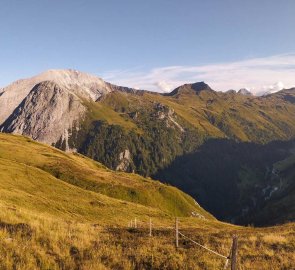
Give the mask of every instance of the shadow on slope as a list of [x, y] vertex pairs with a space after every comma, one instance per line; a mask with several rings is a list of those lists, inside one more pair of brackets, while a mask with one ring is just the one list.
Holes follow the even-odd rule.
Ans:
[[[269, 212], [269, 214], [264, 213], [264, 218], [256, 219], [260, 214], [256, 212], [264, 208], [275, 197], [279, 194], [285, 193], [285, 197], [292, 193], [290, 189], [290, 182], [284, 181], [284, 178], [274, 170], [273, 165], [277, 162], [286, 158], [291, 155], [290, 151], [295, 145], [295, 141], [277, 141], [264, 145], [260, 145], [252, 143], [243, 143], [225, 139], [210, 139], [194, 153], [189, 154], [176, 158], [174, 162], [169, 166], [157, 173], [154, 177], [178, 187], [192, 196], [204, 207], [218, 218], [223, 220], [241, 224], [248, 224], [259, 220], [258, 225], [269, 224], [275, 222], [279, 223], [292, 219], [288, 212], [288, 206], [285, 212], [277, 213]], [[292, 204], [292, 200], [284, 200]]]

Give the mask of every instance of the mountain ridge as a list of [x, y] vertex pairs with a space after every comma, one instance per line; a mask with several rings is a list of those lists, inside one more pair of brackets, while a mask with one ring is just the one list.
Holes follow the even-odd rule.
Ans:
[[[226, 93], [214, 91], [204, 82], [182, 85], [174, 90], [168, 95], [118, 86], [74, 72], [73, 77], [63, 74], [60, 84], [52, 81], [41, 82], [31, 89], [13, 88], [7, 88], [0, 97], [0, 104], [5, 104], [13, 97], [11, 89], [20, 89], [21, 94], [28, 93], [20, 102], [12, 112], [7, 120], [0, 127], [1, 131], [22, 134], [56, 147], [63, 150], [80, 153], [102, 163], [110, 168], [128, 172], [135, 172], [145, 176], [157, 175], [157, 173], [173, 164], [175, 160], [183, 156], [198, 153], [198, 149], [211, 139], [231, 140], [237, 143], [247, 142], [257, 144], [264, 145], [276, 140], [287, 141], [295, 138], [295, 93], [294, 89], [288, 89], [269, 95], [259, 97], [239, 94], [231, 91]], [[0, 115], [7, 114], [6, 107], [0, 106]], [[201, 182], [196, 180], [190, 188], [198, 188]], [[84, 82], [74, 83], [80, 80], [79, 76], [86, 77]], [[28, 80], [17, 83], [18, 87], [24, 83], [28, 86]], [[245, 190], [242, 185], [238, 187], [242, 194]], [[190, 179], [188, 174], [184, 172], [183, 177]], [[181, 180], [174, 185], [181, 187]], [[194, 168], [188, 167], [188, 172]], [[165, 177], [159, 179], [165, 182]]]

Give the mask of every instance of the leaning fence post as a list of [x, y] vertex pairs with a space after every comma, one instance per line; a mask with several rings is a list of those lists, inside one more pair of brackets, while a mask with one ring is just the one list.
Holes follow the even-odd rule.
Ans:
[[178, 228], [178, 219], [176, 216], [175, 221], [175, 235], [176, 239], [175, 237], [176, 242], [175, 243], [177, 249], [179, 245], [178, 235], [179, 237]]
[[152, 226], [151, 217], [149, 220], [149, 235], [151, 238], [152, 234]]
[[237, 270], [237, 257], [238, 241], [237, 236], [233, 236], [232, 250], [231, 255], [231, 270]]

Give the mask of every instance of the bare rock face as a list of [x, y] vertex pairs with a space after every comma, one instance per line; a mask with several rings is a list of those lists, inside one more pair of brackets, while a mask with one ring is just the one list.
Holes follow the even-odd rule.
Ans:
[[10, 116], [19, 105], [27, 96], [35, 85], [45, 81], [51, 81], [57, 84], [61, 87], [65, 89], [79, 97], [96, 101], [104, 95], [113, 91], [114, 91], [113, 87], [111, 84], [104, 82], [101, 78], [85, 73], [73, 70], [49, 70], [31, 78], [19, 80], [15, 82], [4, 88], [0, 89], [0, 125]]
[[129, 149], [125, 149], [124, 151], [120, 153], [119, 158], [119, 160], [120, 162], [116, 168], [116, 170], [121, 171], [127, 171], [128, 168], [130, 164], [131, 160], [131, 155]]
[[185, 131], [183, 127], [176, 121], [176, 115], [174, 109], [168, 107], [160, 103], [156, 103], [154, 107], [155, 111], [155, 112], [154, 116], [161, 120], [165, 121], [167, 127], [174, 128], [176, 127], [177, 128], [182, 132], [184, 132]]
[[67, 144], [68, 133], [83, 116], [86, 110], [79, 97], [78, 97], [70, 91], [50, 81], [45, 81], [36, 85], [8, 118], [1, 126], [1, 131], [14, 133], [29, 136], [36, 140], [49, 144], [55, 143], [58, 139], [63, 138]]

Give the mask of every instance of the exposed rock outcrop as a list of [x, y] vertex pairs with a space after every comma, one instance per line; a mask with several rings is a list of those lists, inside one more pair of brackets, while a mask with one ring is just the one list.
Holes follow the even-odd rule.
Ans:
[[116, 168], [116, 170], [121, 171], [127, 171], [129, 167], [131, 160], [131, 155], [129, 149], [125, 149], [124, 151], [120, 153], [119, 158], [120, 163], [118, 165]]
[[174, 109], [168, 107], [160, 103], [156, 103], [154, 107], [155, 111], [155, 115], [153, 116], [161, 120], [165, 121], [167, 127], [171, 127], [172, 128], [176, 127], [182, 132], [184, 132], [184, 130], [182, 126], [176, 121], [176, 115]]
[[27, 96], [14, 111], [11, 115], [1, 126], [1, 131], [14, 133], [29, 136], [36, 140], [50, 144], [54, 143], [62, 136], [66, 142], [67, 141], [68, 135], [68, 131], [72, 128], [74, 123], [84, 116], [86, 109], [82, 104], [80, 99], [74, 94], [53, 82], [46, 81], [36, 85]]

